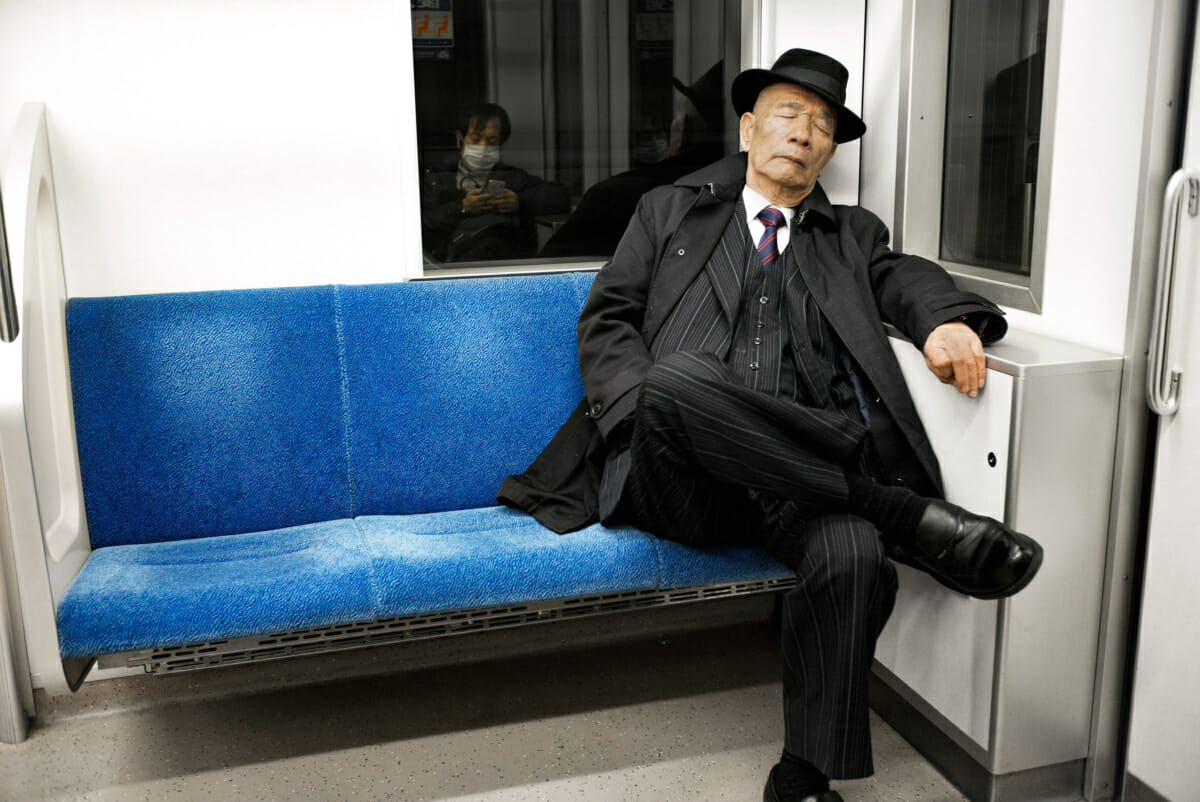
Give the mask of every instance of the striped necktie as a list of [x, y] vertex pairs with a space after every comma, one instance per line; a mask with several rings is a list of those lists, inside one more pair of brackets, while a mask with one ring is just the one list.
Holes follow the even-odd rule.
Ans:
[[782, 212], [768, 205], [756, 217], [765, 224], [765, 230], [757, 246], [757, 250], [764, 270], [767, 270], [779, 254], [776, 239], [777, 229], [785, 223], [785, 218]]

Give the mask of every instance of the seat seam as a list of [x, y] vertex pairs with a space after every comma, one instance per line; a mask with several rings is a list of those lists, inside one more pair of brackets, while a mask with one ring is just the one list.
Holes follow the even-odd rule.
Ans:
[[334, 284], [333, 289], [335, 333], [336, 337], [340, 375], [343, 435], [349, 508], [349, 517], [353, 520], [358, 514], [355, 487], [355, 475], [351, 442], [351, 432], [348, 376], [343, 317], [341, 286]]

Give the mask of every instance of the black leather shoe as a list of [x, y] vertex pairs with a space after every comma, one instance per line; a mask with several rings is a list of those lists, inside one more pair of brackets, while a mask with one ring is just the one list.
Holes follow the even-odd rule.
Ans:
[[893, 556], [925, 571], [944, 585], [958, 592], [982, 599], [996, 599], [1011, 596], [1027, 586], [1037, 573], [1043, 558], [1043, 549], [1037, 542], [991, 518], [976, 515], [946, 501], [932, 500], [919, 521], [914, 537], [915, 553], [902, 553]]
[[[827, 790], [816, 794], [807, 795], [794, 802], [844, 802], [843, 797], [837, 792], [833, 790]], [[778, 766], [776, 765], [770, 772], [764, 789], [763, 802], [784, 802], [775, 790], [774, 779]]]

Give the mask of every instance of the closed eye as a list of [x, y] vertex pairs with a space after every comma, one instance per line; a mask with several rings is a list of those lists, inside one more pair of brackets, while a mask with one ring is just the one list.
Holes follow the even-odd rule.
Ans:
[[832, 136], [836, 129], [836, 120], [833, 115], [823, 109], [815, 109], [795, 101], [786, 101], [776, 105], [774, 112], [775, 116], [786, 119], [793, 119], [806, 114], [809, 118], [811, 125]]

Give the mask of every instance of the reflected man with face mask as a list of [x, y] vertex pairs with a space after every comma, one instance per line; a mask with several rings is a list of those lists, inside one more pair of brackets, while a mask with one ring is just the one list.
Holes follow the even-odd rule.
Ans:
[[497, 104], [482, 104], [465, 109], [461, 115], [455, 132], [459, 158], [438, 167], [425, 170], [422, 183], [422, 214], [424, 247], [428, 255], [439, 261], [486, 261], [532, 257], [536, 251], [537, 239], [534, 218], [539, 215], [565, 213], [569, 207], [569, 196], [566, 187], [545, 181], [521, 169], [501, 162], [501, 147], [511, 135], [511, 124], [506, 111]]

